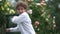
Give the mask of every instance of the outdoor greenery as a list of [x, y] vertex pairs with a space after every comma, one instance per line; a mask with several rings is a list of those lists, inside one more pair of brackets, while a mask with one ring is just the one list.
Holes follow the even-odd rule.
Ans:
[[[24, 0], [22, 1], [27, 2], [28, 6], [28, 9], [27, 10], [31, 9], [32, 10], [32, 14], [29, 14], [30, 17], [32, 21], [32, 24], [34, 28], [36, 33], [39, 34], [60, 34], [60, 10], [59, 3], [60, 5], [60, 0], [49, 0], [45, 2], [44, 0], [36, 0], [30, 1]], [[11, 4], [11, 1], [9, 0], [1, 0], [0, 3], [0, 34], [6, 34], [4, 33], [8, 34], [19, 34], [19, 32], [13, 32], [15, 33], [8, 32], [8, 33], [4, 30], [7, 28], [14, 27], [17, 25], [15, 24], [13, 24], [10, 19], [14, 16], [17, 15], [18, 15], [18, 14], [14, 8]], [[37, 3], [40, 3], [40, 5], [37, 5]], [[14, 0], [17, 2], [19, 0]]]

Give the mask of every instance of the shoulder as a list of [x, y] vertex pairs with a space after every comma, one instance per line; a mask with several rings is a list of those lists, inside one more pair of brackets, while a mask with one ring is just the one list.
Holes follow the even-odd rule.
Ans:
[[25, 11], [24, 13], [20, 14], [19, 17], [25, 17], [26, 15]]
[[21, 15], [27, 16], [28, 14], [29, 13], [25, 12]]

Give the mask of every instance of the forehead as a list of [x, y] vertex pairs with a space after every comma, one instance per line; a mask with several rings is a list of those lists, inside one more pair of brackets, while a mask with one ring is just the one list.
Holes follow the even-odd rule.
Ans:
[[20, 6], [16, 9], [23, 9], [25, 8]]

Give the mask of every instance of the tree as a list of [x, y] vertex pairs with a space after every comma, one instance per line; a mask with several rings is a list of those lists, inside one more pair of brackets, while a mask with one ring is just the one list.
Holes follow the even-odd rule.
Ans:
[[[60, 28], [59, 30], [60, 26], [59, 28], [60, 24], [60, 20], [59, 22], [60, 18], [60, 15], [59, 17], [60, 13], [60, 7], [59, 9], [60, 0], [47, 0], [49, 1], [41, 0], [34, 0], [32, 1], [24, 0], [22, 1], [26, 1], [28, 5], [28, 10], [31, 9], [32, 9], [33, 13], [31, 14], [29, 14], [32, 20], [32, 23], [37, 34], [59, 34]], [[6, 26], [7, 23], [9, 28], [12, 24], [13, 23], [11, 23], [8, 24], [9, 21], [10, 23], [9, 19], [10, 16], [18, 15], [17, 14], [14, 9], [13, 7], [9, 7], [11, 6], [9, 2], [6, 2], [5, 0], [1, 0], [3, 1], [0, 1], [0, 8], [1, 6], [0, 13], [0, 32], [1, 34], [5, 34], [5, 30]], [[55, 18], [57, 18], [56, 21], [55, 23]], [[36, 3], [41, 2], [38, 4]], [[56, 33], [56, 31], [57, 31], [57, 32]]]

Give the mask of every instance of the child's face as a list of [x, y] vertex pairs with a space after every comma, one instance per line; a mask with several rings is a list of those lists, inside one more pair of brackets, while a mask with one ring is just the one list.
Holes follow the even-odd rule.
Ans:
[[22, 7], [19, 7], [17, 10], [20, 15], [22, 13], [26, 10]]

